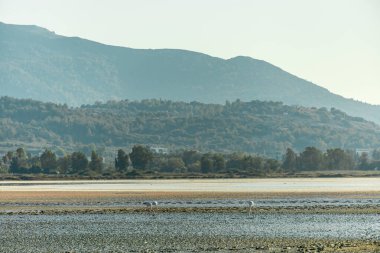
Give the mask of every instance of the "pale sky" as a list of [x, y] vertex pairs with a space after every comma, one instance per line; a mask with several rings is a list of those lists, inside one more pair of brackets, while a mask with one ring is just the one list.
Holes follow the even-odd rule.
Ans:
[[243, 55], [267, 61], [289, 72], [326, 88], [345, 97], [380, 105], [380, 0], [203, 0], [20, 0], [0, 0], [0, 22], [16, 24], [32, 24], [44, 27], [61, 35], [81, 37], [107, 44], [138, 48], [177, 48], [201, 52], [226, 59], [239, 55]]

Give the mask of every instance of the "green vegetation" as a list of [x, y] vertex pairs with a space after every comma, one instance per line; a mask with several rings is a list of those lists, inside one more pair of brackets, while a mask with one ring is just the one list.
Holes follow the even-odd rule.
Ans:
[[[2, 158], [0, 165], [1, 174], [22, 175], [34, 175], [77, 178], [89, 177], [104, 178], [143, 178], [188, 177], [264, 177], [306, 175], [313, 176], [354, 175], [354, 173], [348, 174], [347, 171], [362, 170], [374, 170], [380, 167], [380, 160], [367, 160], [363, 168], [363, 156], [358, 157], [352, 152], [342, 150], [338, 148], [322, 152], [314, 147], [308, 147], [298, 155], [289, 148], [281, 161], [264, 157], [240, 153], [230, 153], [226, 154], [216, 153], [202, 153], [191, 150], [179, 151], [168, 154], [154, 154], [148, 146], [135, 145], [129, 155], [122, 149], [118, 150], [114, 164], [104, 163], [102, 157], [92, 150], [90, 160], [83, 152], [74, 152], [58, 158], [52, 150], [46, 150], [39, 156], [30, 156], [22, 147], [13, 152], [9, 151]], [[380, 175], [372, 172], [366, 175]]]
[[1, 94], [21, 98], [31, 98], [43, 101], [50, 101], [72, 105], [117, 99], [139, 100], [149, 98], [159, 98], [180, 101], [196, 101], [221, 104], [228, 100], [232, 101], [239, 98], [244, 101], [259, 100], [281, 101], [286, 104], [310, 107], [334, 107], [351, 115], [358, 116], [380, 123], [380, 106], [371, 105], [338, 96], [319, 86], [290, 74], [275, 66], [263, 61], [241, 56], [226, 60], [199, 53], [182, 50], [146, 50], [109, 46], [83, 39], [60, 36], [43, 28], [32, 26], [9, 25], [0, 22], [0, 76]]
[[[278, 102], [242, 102], [238, 100], [234, 102], [228, 102], [224, 105], [204, 104], [196, 102], [189, 103], [158, 100], [145, 100], [138, 102], [125, 101], [102, 103], [73, 108], [63, 105], [2, 97], [0, 103], [0, 153], [19, 147], [26, 147], [33, 154], [42, 152], [41, 147], [50, 149], [60, 156], [64, 156], [68, 152], [81, 151], [90, 157], [92, 149], [107, 159], [115, 157], [115, 151], [121, 148], [130, 150], [134, 144], [151, 145], [166, 147], [172, 150], [197, 150], [203, 152], [214, 152], [223, 153], [242, 152], [280, 159], [288, 146], [298, 152], [309, 146], [314, 146], [322, 151], [332, 147], [354, 150], [358, 148], [376, 148], [380, 146], [380, 127], [375, 124], [356, 117], [351, 117], [336, 109], [308, 108], [284, 105]], [[34, 144], [34, 151], [29, 147]]]

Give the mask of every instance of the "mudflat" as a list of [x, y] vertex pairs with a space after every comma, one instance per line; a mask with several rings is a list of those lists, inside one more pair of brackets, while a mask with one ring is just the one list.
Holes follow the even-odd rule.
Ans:
[[[345, 179], [283, 179], [195, 180], [173, 180], [65, 181], [24, 182], [9, 181], [0, 183], [0, 224], [2, 228], [0, 234], [1, 252], [123, 252], [130, 251], [163, 252], [172, 251], [265, 252], [380, 252], [380, 180], [375, 178]], [[146, 207], [141, 202], [157, 200], [159, 206], [152, 208]], [[247, 200], [253, 200], [255, 204], [249, 213]]]

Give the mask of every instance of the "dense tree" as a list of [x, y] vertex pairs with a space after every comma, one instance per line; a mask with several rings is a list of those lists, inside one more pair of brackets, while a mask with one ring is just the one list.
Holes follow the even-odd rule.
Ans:
[[199, 162], [202, 156], [198, 151], [192, 150], [186, 150], [182, 152], [182, 159], [186, 166], [188, 166], [197, 162]]
[[242, 169], [246, 171], [250, 171], [251, 170], [253, 171], [254, 166], [253, 163], [253, 156], [249, 155], [244, 155], [241, 162], [241, 169]]
[[12, 157], [10, 164], [10, 172], [15, 173], [19, 173], [23, 170], [20, 169], [22, 169], [24, 164], [22, 160], [16, 156], [14, 157]]
[[20, 173], [27, 172], [27, 170], [29, 167], [29, 166], [26, 153], [24, 149], [23, 148], [19, 148], [15, 151], [17, 152], [12, 156], [10, 163], [10, 172], [15, 173]]
[[264, 171], [261, 172], [265, 175], [265, 173], [270, 172], [276, 172], [280, 170], [281, 166], [280, 162], [274, 159], [267, 159], [265, 162], [264, 167]]
[[9, 151], [5, 154], [7, 155], [4, 155], [2, 159], [4, 164], [9, 164], [11, 162], [12, 158], [14, 155], [12, 151]]
[[200, 161], [201, 160], [197, 161], [186, 166], [188, 172], [201, 172], [201, 163]]
[[2, 162], [0, 165], [0, 174], [7, 174], [9, 172], [7, 166], [5, 166]]
[[171, 172], [184, 172], [185, 168], [186, 168], [185, 164], [182, 159], [181, 157], [169, 157], [169, 159], [167, 161], [167, 170]]
[[369, 164], [370, 164], [368, 153], [364, 152], [360, 155], [359, 160], [359, 166], [358, 164], [359, 169], [365, 170], [369, 168]]
[[304, 151], [300, 154], [300, 169], [303, 170], [319, 170], [323, 168], [324, 162], [323, 156], [321, 151], [314, 147], [306, 147]]
[[65, 156], [58, 158], [57, 163], [58, 168], [58, 172], [61, 174], [67, 174], [72, 173], [72, 162], [71, 155], [65, 155]]
[[129, 155], [121, 149], [119, 149], [117, 155], [117, 157], [115, 159], [115, 167], [117, 171], [122, 172], [126, 172], [129, 165]]
[[230, 155], [228, 160], [226, 164], [226, 167], [229, 169], [244, 169], [243, 162], [242, 163], [244, 156], [242, 154], [236, 153], [234, 153]]
[[380, 149], [376, 149], [374, 150], [373, 150], [372, 154], [372, 158], [377, 161], [380, 161]]
[[355, 166], [353, 157], [347, 152], [339, 148], [334, 148], [336, 149], [328, 149], [326, 152], [326, 163], [327, 169], [332, 170], [349, 170], [354, 169], [354, 165]]
[[261, 174], [265, 173], [264, 169], [265, 163], [265, 159], [259, 156], [255, 156], [251, 158], [250, 171], [251, 171], [257, 174]]
[[291, 148], [287, 148], [286, 152], [283, 159], [282, 168], [286, 171], [290, 172], [294, 172], [296, 170], [297, 166], [297, 155]]
[[221, 171], [225, 170], [226, 166], [225, 158], [224, 158], [222, 154], [215, 154], [213, 157], [213, 162], [214, 166], [213, 166], [215, 171]]
[[[307, 147], [302, 153], [298, 155], [291, 149], [287, 149], [282, 162], [282, 167], [278, 160], [242, 153], [225, 154], [221, 153], [202, 153], [191, 151], [179, 151], [169, 154], [155, 154], [154, 157], [147, 147], [136, 145], [132, 150], [131, 155], [135, 168], [140, 169], [150, 169], [141, 173], [161, 172], [182, 173], [188, 172], [217, 173], [234, 173], [247, 176], [264, 176], [273, 173], [282, 172], [281, 168], [287, 171], [294, 171], [294, 165], [298, 171], [312, 171], [324, 169], [327, 170], [351, 170], [356, 168], [369, 170], [380, 168], [380, 161], [374, 160], [370, 160], [367, 153], [364, 153], [354, 161], [354, 151], [345, 151], [339, 148], [329, 149], [323, 153], [314, 147]], [[50, 150], [45, 150], [41, 156], [26, 155], [25, 149], [17, 149], [16, 152], [7, 152], [0, 162], [0, 173], [4, 173], [8, 172], [25, 174], [36, 173], [51, 173], [55, 171], [60, 174], [69, 174], [89, 176], [99, 175], [110, 176], [129, 176], [133, 175], [129, 173], [124, 174], [117, 166], [121, 166], [119, 162], [128, 158], [128, 154], [121, 150], [118, 151], [114, 169], [111, 164], [104, 164], [102, 157], [98, 155], [94, 150], [91, 154], [91, 159], [90, 163], [83, 152], [79, 151], [64, 156], [57, 159], [54, 153]], [[135, 176], [141, 172], [134, 170]], [[187, 163], [183, 161], [183, 157], [186, 159]], [[105, 165], [107, 169], [102, 169]], [[123, 161], [128, 164], [127, 160]]]
[[72, 172], [76, 174], [85, 175], [87, 175], [89, 171], [88, 170], [88, 160], [84, 153], [80, 152], [73, 152], [71, 156], [71, 160]]
[[44, 170], [42, 170], [41, 161], [40, 162], [40, 157], [36, 156], [30, 158], [29, 157], [28, 162], [31, 168], [33, 168], [36, 172], [38, 169], [38, 173], [42, 172], [44, 173], [48, 173]]
[[93, 172], [97, 172], [95, 173], [101, 174], [103, 167], [103, 161], [102, 157], [101, 157], [93, 150], [91, 153], [91, 161], [89, 163], [89, 169]]
[[132, 148], [132, 152], [129, 154], [130, 160], [131, 158], [132, 166], [136, 169], [146, 169], [148, 164], [152, 161], [153, 157], [153, 155], [151, 151], [148, 148], [141, 145], [136, 145]]
[[24, 149], [22, 148], [17, 148], [16, 152], [16, 156], [21, 159], [24, 160], [28, 159], [27, 158], [27, 155]]
[[204, 154], [201, 158], [201, 172], [204, 173], [208, 173], [213, 172], [214, 166], [214, 162], [210, 154]]
[[46, 173], [55, 173], [57, 169], [57, 159], [55, 153], [54, 153], [50, 150], [46, 149], [41, 155], [40, 157], [40, 161], [41, 167], [45, 172]]

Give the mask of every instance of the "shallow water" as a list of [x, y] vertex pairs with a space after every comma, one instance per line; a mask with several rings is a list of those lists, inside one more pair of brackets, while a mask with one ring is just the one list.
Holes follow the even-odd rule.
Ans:
[[[255, 207], [324, 207], [380, 207], [380, 198], [345, 198], [323, 197], [308, 197], [306, 198], [279, 198], [261, 199], [263, 198], [254, 199]], [[35, 202], [31, 201], [27, 202], [0, 202], [0, 207], [25, 207], [29, 206], [40, 207], [102, 207], [142, 207], [142, 201], [126, 199], [114, 199], [100, 199], [93, 201], [90, 200], [84, 201], [79, 200], [70, 202]], [[162, 199], [158, 202], [160, 207], [197, 207], [201, 208], [210, 207], [247, 207], [247, 199], [235, 199]]]
[[[110, 251], [120, 249], [138, 250], [142, 247], [163, 247], [168, 242], [186, 243], [189, 238], [211, 237], [216, 238], [238, 238], [242, 237], [263, 238], [300, 238], [329, 239], [380, 239], [380, 219], [379, 215], [303, 214], [264, 214], [252, 215], [237, 213], [230, 214], [222, 213], [209, 214], [189, 213], [160, 213], [154, 214], [144, 213], [142, 214], [92, 214], [70, 215], [40, 215], [0, 216], [0, 244], [3, 249], [31, 252], [60, 251], [64, 249], [74, 249], [79, 251], [104, 250]], [[181, 244], [176, 246], [181, 249]]]

